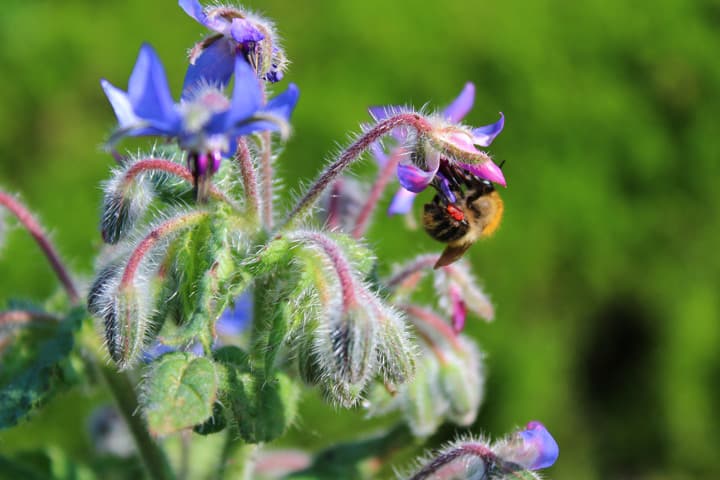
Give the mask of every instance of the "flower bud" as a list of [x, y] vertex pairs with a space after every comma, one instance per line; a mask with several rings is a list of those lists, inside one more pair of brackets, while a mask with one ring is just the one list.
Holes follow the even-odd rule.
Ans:
[[440, 364], [439, 379], [443, 396], [448, 400], [448, 409], [445, 415], [449, 420], [458, 425], [465, 426], [472, 424], [475, 420], [484, 395], [485, 374], [482, 359], [482, 355], [473, 342], [463, 337], [458, 337], [459, 348], [446, 352], [446, 363]]
[[115, 244], [124, 238], [133, 228], [137, 220], [141, 218], [154, 197], [154, 192], [151, 184], [147, 179], [147, 174], [127, 175], [130, 170], [136, 162], [128, 162], [120, 168], [114, 169], [112, 179], [103, 185], [104, 193], [100, 226], [103, 239], [106, 243]]
[[504, 461], [516, 464], [530, 470], [535, 470], [547, 468], [553, 465], [557, 459], [559, 454], [559, 449], [558, 444], [542, 423], [535, 421], [531, 421], [526, 426], [524, 430], [517, 432], [506, 440], [499, 442], [495, 449], [496, 452]]

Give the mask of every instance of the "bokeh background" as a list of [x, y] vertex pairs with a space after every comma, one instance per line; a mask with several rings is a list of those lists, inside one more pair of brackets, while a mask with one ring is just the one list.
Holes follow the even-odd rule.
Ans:
[[[471, 80], [477, 85], [476, 106], [465, 121], [481, 126], [506, 113], [506, 129], [489, 150], [498, 160], [507, 160], [506, 218], [498, 234], [469, 251], [475, 269], [497, 306], [497, 320], [490, 325], [471, 320], [469, 330], [486, 351], [489, 375], [486, 401], [473, 431], [499, 436], [532, 419], [543, 420], [559, 442], [562, 456], [547, 476], [559, 479], [661, 479], [720, 478], [720, 366], [719, 345], [720, 229], [720, 141], [720, 1], [658, 0], [653, 2], [533, 0], [412, 2], [255, 0], [244, 3], [276, 20], [293, 63], [286, 78], [299, 84], [302, 94], [294, 119], [294, 134], [280, 163], [288, 193], [302, 181], [311, 179], [327, 158], [367, 118], [367, 105], [405, 103], [443, 107]], [[115, 122], [99, 85], [101, 76], [124, 88], [141, 42], [151, 41], [164, 61], [173, 91], [179, 93], [185, 66], [184, 52], [203, 31], [171, 1], [4, 0], [0, 14], [0, 186], [17, 192], [42, 219], [76, 272], [89, 276], [101, 243], [97, 224], [102, 182], [114, 161], [99, 148]], [[91, 397], [72, 391], [52, 403], [48, 413], [0, 437], [0, 451], [11, 452], [41, 444], [62, 446], [80, 459], [91, 449], [83, 427]], [[25, 232], [10, 229], [0, 259], [1, 297], [44, 298], [58, 288], [52, 273]], [[363, 426], [362, 415], [344, 415], [316, 405], [312, 396], [293, 437], [317, 448], [337, 438], [352, 438]], [[380, 218], [369, 236], [383, 259], [396, 262], [415, 252], [440, 249], [423, 232], [406, 230], [401, 219]], [[369, 161], [356, 171], [371, 176], [374, 170]]]

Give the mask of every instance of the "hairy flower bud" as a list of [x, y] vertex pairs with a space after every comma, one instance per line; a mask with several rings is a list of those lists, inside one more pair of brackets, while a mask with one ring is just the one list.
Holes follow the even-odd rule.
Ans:
[[106, 243], [115, 244], [126, 236], [132, 229], [137, 221], [145, 212], [154, 197], [154, 192], [146, 174], [141, 173], [134, 175], [127, 175], [136, 162], [127, 162], [120, 168], [114, 169], [112, 179], [103, 185], [105, 194], [103, 199], [101, 219], [101, 231], [103, 239]]
[[484, 395], [485, 370], [482, 361], [482, 355], [475, 344], [467, 338], [458, 337], [458, 347], [446, 353], [446, 362], [440, 365], [439, 378], [443, 396], [448, 399], [448, 408], [445, 415], [449, 420], [458, 425], [465, 426], [471, 425], [475, 420]]
[[494, 448], [498, 455], [502, 457], [504, 461], [519, 465], [530, 470], [536, 470], [551, 467], [559, 456], [559, 448], [557, 443], [541, 422], [533, 421], [528, 423], [524, 429], [499, 442]]

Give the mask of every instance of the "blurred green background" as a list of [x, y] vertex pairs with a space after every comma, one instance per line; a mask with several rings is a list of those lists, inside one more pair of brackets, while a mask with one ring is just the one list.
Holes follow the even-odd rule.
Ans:
[[[720, 1], [658, 0], [654, 2], [537, 0], [412, 2], [267, 0], [244, 3], [276, 20], [292, 63], [287, 79], [297, 83], [303, 93], [294, 117], [294, 134], [280, 162], [288, 192], [315, 175], [329, 154], [366, 120], [368, 104], [446, 105], [468, 80], [477, 84], [476, 106], [466, 120], [471, 126], [492, 123], [503, 110], [507, 128], [489, 149], [497, 160], [507, 160], [506, 218], [499, 234], [469, 251], [474, 268], [497, 305], [497, 320], [488, 325], [471, 320], [469, 330], [486, 351], [489, 371], [487, 397], [475, 429], [497, 437], [534, 418], [543, 421], [559, 442], [562, 456], [547, 476], [559, 479], [659, 479], [720, 478], [720, 361], [719, 357], [720, 201], [716, 185], [720, 176], [720, 60]], [[101, 184], [114, 161], [99, 149], [115, 120], [98, 84], [101, 76], [124, 88], [142, 41], [155, 45], [177, 97], [185, 66], [184, 52], [203, 32], [171, 1], [128, 0], [123, 2], [4, 0], [0, 14], [0, 186], [17, 192], [37, 212], [76, 271], [90, 276], [93, 256], [102, 245], [97, 227]], [[58, 285], [28, 235], [14, 228], [7, 236], [0, 260], [1, 297], [44, 298]], [[441, 248], [422, 233], [405, 230], [401, 219], [379, 219], [370, 235], [383, 260], [398, 261], [417, 252]], [[52, 433], [57, 424], [77, 429], [77, 456], [87, 447], [78, 393], [50, 405], [66, 420], [46, 420], [47, 438], [26, 438], [34, 422], [0, 442], [0, 451], [18, 448], [18, 441], [56, 443], [66, 431]], [[307, 410], [294, 436], [319, 447], [335, 437], [352, 438], [361, 416], [332, 414], [329, 408]], [[371, 161], [356, 171], [372, 173]]]

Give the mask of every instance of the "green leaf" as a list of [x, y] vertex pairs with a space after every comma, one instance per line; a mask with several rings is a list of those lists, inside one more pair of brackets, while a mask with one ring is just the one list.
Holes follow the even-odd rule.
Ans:
[[35, 409], [43, 405], [58, 391], [76, 382], [77, 376], [69, 357], [74, 347], [74, 336], [86, 318], [85, 309], [77, 308], [69, 313], [67, 317], [58, 322], [48, 324], [43, 328], [24, 328], [15, 337], [0, 360], [2, 367], [0, 371], [0, 428], [7, 428], [16, 424]]
[[215, 364], [209, 359], [195, 356], [186, 352], [175, 352], [161, 356], [152, 366], [152, 370], [143, 382], [143, 403], [149, 429], [155, 435], [162, 436], [201, 424], [213, 415], [213, 408], [218, 395], [219, 377]]
[[227, 381], [223, 402], [229, 409], [241, 437], [248, 443], [268, 442], [282, 435], [293, 421], [296, 415], [299, 389], [289, 377], [280, 373], [273, 379], [254, 376], [251, 372], [248, 355], [236, 347], [224, 347], [215, 353], [215, 359], [226, 367]]

